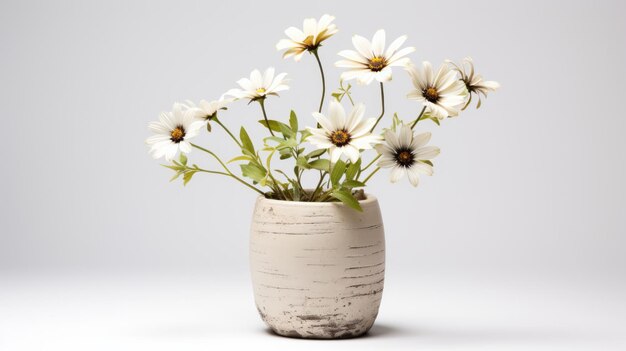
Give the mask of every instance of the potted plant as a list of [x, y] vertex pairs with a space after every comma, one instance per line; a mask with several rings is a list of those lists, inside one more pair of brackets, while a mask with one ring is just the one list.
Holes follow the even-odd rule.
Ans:
[[[321, 95], [318, 109], [312, 113], [312, 118], [300, 119], [293, 109], [285, 118], [268, 118], [266, 104], [289, 88], [285, 73], [276, 74], [273, 68], [252, 71], [249, 77], [237, 81], [239, 88], [229, 90], [216, 101], [174, 103], [171, 111], [161, 113], [159, 121], [150, 123], [149, 128], [154, 134], [146, 140], [153, 158], [165, 158], [170, 164], [164, 165], [175, 172], [173, 179], [181, 177], [185, 185], [196, 174], [205, 173], [229, 177], [258, 194], [251, 227], [250, 250], [251, 271], [256, 304], [261, 317], [279, 335], [307, 338], [342, 338], [363, 335], [372, 326], [377, 315], [383, 291], [385, 260], [385, 245], [383, 225], [377, 198], [363, 191], [370, 179], [382, 169], [387, 170], [392, 184], [406, 176], [413, 186], [418, 186], [420, 174], [433, 175], [433, 160], [440, 152], [439, 148], [429, 145], [431, 133], [415, 131], [420, 122], [431, 121], [438, 125], [447, 118], [457, 116], [470, 105], [472, 97], [481, 98], [498, 88], [498, 83], [484, 80], [475, 72], [472, 60], [467, 58], [459, 65], [446, 61], [435, 71], [428, 61], [418, 66], [412, 64], [408, 55], [416, 50], [412, 47], [405, 47], [406, 35], [387, 43], [384, 29], [377, 31], [371, 40], [356, 35], [351, 39], [355, 49], [341, 51], [336, 66], [347, 69], [341, 75], [338, 89], [332, 93], [325, 110], [326, 82], [319, 54], [323, 43], [337, 32], [333, 16], [325, 15], [318, 19], [305, 19], [302, 29], [291, 27], [284, 31], [288, 38], [278, 41], [277, 49], [284, 52], [283, 57], [299, 61], [308, 52], [315, 59], [321, 75]], [[421, 103], [414, 118], [404, 121], [396, 114], [386, 119], [384, 87], [391, 80], [393, 68], [406, 70], [414, 87], [406, 97]], [[260, 123], [267, 129], [267, 136], [261, 142], [254, 142], [242, 125], [237, 136], [221, 119], [224, 110], [237, 100], [259, 105]], [[192, 141], [203, 129], [211, 130], [220, 127], [232, 141], [236, 155], [227, 161], [211, 150]], [[367, 86], [374, 82], [379, 86], [381, 108], [377, 117], [367, 118], [364, 104], [355, 102], [351, 94], [351, 79]], [[205, 168], [188, 161], [187, 155], [194, 149], [206, 154], [215, 163], [213, 168]], [[277, 158], [292, 163], [282, 170], [273, 163]], [[305, 173], [312, 173], [318, 178], [313, 184], [305, 184]], [[239, 173], [232, 170], [238, 163]]]

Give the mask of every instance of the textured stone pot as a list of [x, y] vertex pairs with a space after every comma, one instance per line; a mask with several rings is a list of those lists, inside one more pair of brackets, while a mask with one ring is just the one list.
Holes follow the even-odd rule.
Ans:
[[358, 212], [338, 203], [287, 202], [258, 197], [253, 216], [250, 244], [250, 261], [255, 300], [260, 316], [274, 332], [284, 336], [306, 338], [345, 338], [363, 335], [371, 328], [378, 313], [384, 284], [385, 257], [384, 231], [378, 201], [368, 194], [367, 199], [360, 202], [364, 212]]

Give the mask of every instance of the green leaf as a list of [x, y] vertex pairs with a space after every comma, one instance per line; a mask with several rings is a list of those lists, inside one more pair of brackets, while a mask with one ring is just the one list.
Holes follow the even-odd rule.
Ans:
[[290, 181], [292, 184], [293, 200], [296, 201], [300, 201], [301, 196], [300, 189], [300, 188], [296, 181], [290, 180]]
[[186, 165], [188, 160], [188, 159], [185, 154], [181, 152], [179, 158], [179, 160], [182, 165]]
[[309, 163], [309, 167], [311, 168], [328, 172], [330, 167], [330, 161], [327, 159], [318, 159]]
[[298, 120], [295, 111], [291, 110], [290, 114], [289, 123], [292, 131], [297, 132], [298, 130]]
[[359, 181], [353, 180], [347, 180], [342, 183], [342, 186], [349, 188], [365, 187], [367, 185], [364, 183]]
[[302, 169], [310, 169], [311, 167], [307, 161], [307, 160], [305, 157], [299, 156], [296, 163], [297, 167], [298, 167]]
[[283, 160], [291, 157], [292, 155], [291, 149], [287, 148], [285, 148], [280, 150], [279, 149], [280, 159]]
[[297, 141], [293, 138], [289, 138], [291, 139], [282, 140], [280, 144], [275, 148], [278, 150], [279, 150], [287, 148], [292, 148], [297, 146], [298, 145]]
[[263, 125], [263, 126], [272, 130], [273, 131], [282, 133], [281, 125], [288, 128], [289, 130], [289, 126], [281, 122], [274, 120], [268, 120], [267, 122], [264, 120], [259, 120], [258, 122]]
[[171, 179], [170, 177], [170, 182], [174, 181], [175, 180], [182, 174], [184, 173], [179, 171], [177, 172], [176, 172], [174, 176]]
[[346, 174], [346, 179], [349, 180], [353, 180], [355, 177], [360, 168], [361, 164], [361, 160], [360, 158], [354, 163], [349, 163], [351, 164], [347, 167]]
[[346, 167], [346, 163], [342, 160], [338, 160], [338, 162], [333, 165], [331, 171], [330, 179], [333, 186], [339, 184], [339, 181], [343, 175], [345, 171]]
[[439, 126], [440, 126], [440, 122], [438, 118], [430, 115], [428, 113], [424, 113], [420, 119], [420, 121], [425, 120], [427, 119], [432, 121]]
[[249, 150], [242, 148], [242, 150], [241, 150], [243, 154], [248, 156], [252, 158], [253, 159], [255, 159], [257, 157], [256, 153], [252, 152], [249, 151]]
[[266, 145], [268, 141], [273, 141], [278, 143], [282, 143], [284, 140], [284, 138], [282, 138], [274, 136], [268, 136], [270, 137], [265, 137], [263, 140]]
[[343, 188], [344, 189], [339, 189], [332, 192], [331, 195], [332, 196], [340, 201], [349, 207], [361, 212], [363, 211], [359, 203], [352, 194], [350, 190]]
[[193, 176], [196, 172], [197, 171], [187, 171], [189, 172], [185, 172], [183, 176], [183, 185], [185, 185], [191, 180]]
[[396, 131], [398, 125], [402, 124], [403, 123], [401, 119], [399, 117], [397, 113], [394, 113], [394, 115], [392, 119], [392, 125], [391, 130]]
[[236, 157], [235, 157], [228, 161], [227, 164], [229, 164], [233, 162], [240, 161], [251, 161], [254, 159], [248, 155], [241, 155]]
[[177, 171], [181, 171], [186, 169], [186, 166], [178, 165], [161, 165], [164, 167]]
[[250, 163], [246, 164], [240, 165], [242, 172], [242, 176], [250, 178], [257, 182], [259, 182], [265, 178], [267, 174], [266, 170], [260, 166], [256, 164], [252, 163]]
[[319, 150], [315, 150], [306, 155], [306, 157], [307, 159], [321, 156], [322, 155], [328, 150], [326, 149], [317, 149]]
[[286, 139], [287, 138], [291, 138], [294, 136], [295, 132], [291, 130], [291, 128], [290, 127], [286, 125], [281, 123], [280, 126], [280, 131]]
[[240, 130], [240, 138], [242, 143], [242, 147], [243, 149], [248, 151], [252, 154], [255, 154], [255, 150], [252, 142], [248, 134], [244, 128], [243, 125]]
[[307, 129], [300, 131], [301, 137], [301, 142], [304, 142], [308, 137], [312, 135], [312, 133]]

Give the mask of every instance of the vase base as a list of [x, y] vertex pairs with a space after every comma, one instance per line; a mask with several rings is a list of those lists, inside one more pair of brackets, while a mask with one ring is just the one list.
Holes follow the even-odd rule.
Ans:
[[310, 330], [281, 330], [270, 327], [269, 330], [272, 334], [283, 337], [301, 339], [318, 339], [322, 340], [341, 339], [348, 339], [361, 337], [366, 335], [371, 328], [373, 323], [366, 327], [357, 324], [355, 325], [338, 325], [330, 323], [329, 324], [320, 326]]

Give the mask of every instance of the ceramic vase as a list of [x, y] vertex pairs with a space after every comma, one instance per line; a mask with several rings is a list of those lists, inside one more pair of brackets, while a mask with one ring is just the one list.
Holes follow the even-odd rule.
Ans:
[[259, 313], [267, 325], [277, 334], [288, 337], [330, 339], [356, 337], [365, 334], [372, 326], [377, 316], [383, 292], [385, 265], [385, 247], [384, 230], [378, 200], [368, 194], [365, 200], [360, 201], [363, 211], [359, 212], [340, 203], [298, 202], [273, 200], [262, 197], [257, 198], [252, 221], [250, 243], [250, 262], [255, 301]]

